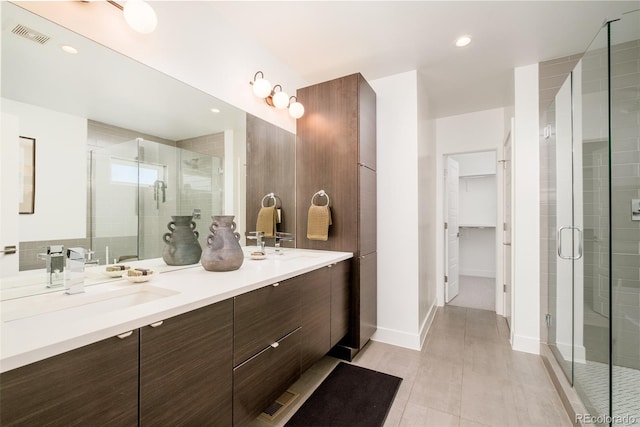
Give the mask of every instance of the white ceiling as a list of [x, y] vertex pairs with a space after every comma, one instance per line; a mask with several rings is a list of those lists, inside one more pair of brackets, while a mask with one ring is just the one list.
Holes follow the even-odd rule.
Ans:
[[[371, 80], [411, 70], [419, 70], [426, 80], [433, 111], [439, 117], [509, 105], [513, 68], [538, 62], [583, 52], [600, 28], [604, 20], [617, 18], [624, 12], [640, 8], [640, 1], [351, 1], [218, 2], [206, 10], [220, 13], [236, 27], [253, 38], [306, 80], [312, 84], [360, 71], [366, 79]], [[472, 44], [464, 48], [456, 48], [453, 41], [463, 33], [473, 36]], [[206, 25], [207, 13], [195, 14], [188, 26]], [[164, 7], [159, 1], [153, 7]]]

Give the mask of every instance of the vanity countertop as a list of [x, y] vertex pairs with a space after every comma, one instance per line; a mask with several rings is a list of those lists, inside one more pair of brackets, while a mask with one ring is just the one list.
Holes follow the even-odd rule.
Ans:
[[[352, 253], [295, 249], [283, 249], [283, 255], [269, 254], [265, 260], [254, 260], [246, 257], [240, 269], [229, 272], [208, 272], [199, 265], [158, 274], [148, 282], [136, 285], [122, 279], [85, 287], [86, 292], [75, 295], [65, 295], [62, 290], [44, 294], [2, 301], [0, 307], [2, 318], [0, 342], [0, 372], [4, 372], [111, 337], [245, 293], [352, 257]], [[159, 270], [164, 264], [161, 258], [135, 262], [136, 266]]]

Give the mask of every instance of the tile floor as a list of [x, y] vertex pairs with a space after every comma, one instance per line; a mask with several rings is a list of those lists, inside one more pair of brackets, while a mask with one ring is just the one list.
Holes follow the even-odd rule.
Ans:
[[495, 295], [496, 279], [483, 277], [459, 275], [459, 290], [458, 295], [447, 304], [461, 307], [474, 308], [495, 311]]
[[[417, 351], [372, 341], [356, 356], [353, 363], [361, 366], [402, 377], [403, 380], [384, 427], [409, 426], [457, 426], [461, 427], [484, 426], [512, 427], [521, 426], [548, 426], [559, 427], [572, 425], [550, 380], [539, 356], [513, 351], [509, 347], [507, 326], [503, 318], [490, 311], [451, 306], [439, 308], [422, 351]], [[325, 357], [304, 374], [290, 389], [302, 396], [272, 423], [257, 418], [254, 427], [283, 426], [286, 421], [337, 364], [337, 359]]]

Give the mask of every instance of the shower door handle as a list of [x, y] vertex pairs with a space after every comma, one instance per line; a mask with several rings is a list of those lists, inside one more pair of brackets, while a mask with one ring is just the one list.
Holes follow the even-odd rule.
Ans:
[[[573, 226], [561, 226], [557, 232], [557, 251], [558, 255], [561, 259], [572, 260], [577, 260], [583, 257], [583, 235], [582, 231], [579, 227]], [[573, 240], [573, 232], [574, 230], [579, 232], [578, 247], [578, 252], [576, 256], [572, 254], [568, 256], [563, 255], [562, 244], [562, 234], [563, 230], [570, 230], [572, 231], [571, 235]]]

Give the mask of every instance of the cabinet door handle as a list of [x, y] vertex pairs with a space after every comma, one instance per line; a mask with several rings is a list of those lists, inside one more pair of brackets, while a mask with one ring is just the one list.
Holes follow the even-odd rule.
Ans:
[[272, 348], [276, 348], [279, 347], [279, 343], [277, 342], [275, 342], [270, 345]]
[[275, 283], [271, 286], [275, 287], [279, 286], [279, 283]]
[[154, 323], [153, 323], [148, 326], [152, 326], [150, 327], [155, 328], [161, 326], [163, 323], [163, 321], [159, 321]]
[[133, 330], [117, 335], [118, 338], [123, 339], [124, 339], [132, 335], [133, 334]]

